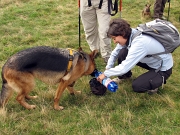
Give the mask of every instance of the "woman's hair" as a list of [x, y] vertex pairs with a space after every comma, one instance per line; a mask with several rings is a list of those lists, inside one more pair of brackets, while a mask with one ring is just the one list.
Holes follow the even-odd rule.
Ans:
[[107, 33], [108, 37], [115, 36], [121, 36], [126, 39], [128, 39], [131, 34], [131, 30], [130, 25], [127, 23], [128, 22], [122, 19], [114, 19], [110, 21], [109, 29]]

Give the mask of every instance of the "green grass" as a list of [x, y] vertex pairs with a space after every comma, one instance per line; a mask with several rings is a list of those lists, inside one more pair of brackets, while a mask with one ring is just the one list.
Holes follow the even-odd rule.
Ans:
[[[32, 91], [31, 95], [38, 95], [38, 99], [27, 101], [31, 104], [37, 105], [37, 108], [33, 110], [26, 110], [15, 101], [16, 94], [15, 92], [5, 108], [0, 110], [0, 134], [5, 135], [85, 135], [157, 135], [175, 135], [180, 134], [180, 87], [179, 82], [180, 78], [179, 71], [180, 67], [179, 56], [180, 47], [173, 53], [174, 61], [173, 73], [162, 90], [160, 87], [159, 94], [153, 95], [133, 93], [131, 86], [131, 80], [127, 80], [122, 83], [116, 93], [107, 92], [105, 96], [98, 97], [90, 93], [89, 80], [92, 78], [88, 76], [83, 77], [76, 82], [75, 89], [82, 90], [82, 94], [77, 96], [70, 96], [67, 91], [65, 91], [59, 103], [66, 108], [62, 111], [57, 111], [53, 109], [53, 98], [57, 86], [50, 86], [37, 80], [35, 89]], [[6, 60], [13, 54], [23, 49], [35, 46], [45, 45], [63, 48], [70, 47], [76, 49], [79, 47], [78, 36], [78, 5], [77, 0], [19, 0], [0, 0], [0, 66], [2, 67]], [[132, 27], [136, 27], [139, 23], [143, 23], [152, 20], [149, 18], [141, 18], [141, 12], [145, 4], [148, 2], [152, 4], [151, 10], [153, 11], [153, 4], [154, 0], [142, 1], [144, 0], [123, 0], [123, 5], [121, 14], [123, 19], [125, 19], [130, 23]], [[179, 9], [180, 1], [178, 0], [171, 1], [170, 20], [180, 31], [180, 26], [179, 17], [180, 13]], [[86, 42], [82, 24], [81, 25], [81, 46], [86, 52], [90, 52], [87, 42]], [[133, 79], [144, 72], [146, 71], [136, 66], [133, 70]], [[97, 68], [103, 72], [105, 65], [100, 57], [96, 59]], [[165, 16], [167, 16], [168, 6], [168, 2], [165, 9]], [[117, 15], [111, 18], [120, 17], [119, 12]]]

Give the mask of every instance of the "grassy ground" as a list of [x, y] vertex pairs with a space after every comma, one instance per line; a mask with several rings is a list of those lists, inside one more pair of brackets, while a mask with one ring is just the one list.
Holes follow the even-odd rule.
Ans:
[[[15, 98], [16, 92], [9, 101], [5, 109], [0, 109], [0, 134], [5, 135], [65, 135], [63, 134], [72, 135], [130, 135], [134, 134], [143, 135], [145, 134], [150, 135], [175, 135], [180, 134], [180, 87], [179, 82], [180, 78], [179, 71], [180, 67], [179, 56], [180, 47], [173, 53], [174, 59], [173, 75], [169, 79], [164, 89], [160, 89], [159, 93], [151, 96], [145, 93], [143, 94], [138, 94], [133, 92], [131, 86], [131, 80], [127, 80], [123, 84], [119, 85], [119, 90], [115, 93], [107, 92], [105, 96], [100, 97], [90, 94], [89, 81], [91, 77], [87, 76], [80, 78], [75, 86], [76, 90], [82, 90], [82, 95], [72, 97], [65, 91], [60, 102], [65, 108], [63, 111], [57, 111], [53, 109], [53, 96], [57, 86], [49, 86], [37, 80], [37, 86], [31, 94], [34, 95], [38, 95], [38, 99], [29, 101], [29, 103], [37, 105], [37, 108], [33, 110], [26, 110], [16, 102]], [[78, 48], [79, 44], [78, 39], [78, 5], [77, 0], [19, 0], [0, 0], [0, 67], [2, 67], [6, 60], [13, 54], [23, 49], [35, 46], [45, 45], [64, 48], [67, 47]], [[127, 20], [131, 25], [132, 27], [136, 27], [139, 23], [143, 23], [152, 20], [149, 18], [141, 18], [141, 12], [145, 4], [148, 2], [152, 4], [151, 10], [153, 7], [154, 0], [145, 1], [143, 0], [123, 0], [123, 6], [121, 14], [122, 18]], [[179, 9], [180, 1], [178, 0], [171, 1], [170, 16], [170, 21], [180, 30], [180, 24], [179, 19], [180, 13]], [[81, 25], [81, 47], [88, 52], [90, 51], [85, 39], [82, 24]], [[103, 72], [105, 65], [100, 57], [96, 59], [97, 68]], [[133, 79], [145, 71], [136, 67], [133, 70]], [[167, 16], [168, 10], [168, 2], [165, 9], [165, 16]], [[119, 13], [112, 18], [120, 17]]]

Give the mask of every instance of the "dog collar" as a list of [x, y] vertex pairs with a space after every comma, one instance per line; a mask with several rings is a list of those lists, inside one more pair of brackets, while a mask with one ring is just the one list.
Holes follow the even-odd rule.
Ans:
[[70, 48], [68, 48], [69, 52], [69, 60], [67, 70], [69, 72], [72, 66], [73, 60], [73, 50]]

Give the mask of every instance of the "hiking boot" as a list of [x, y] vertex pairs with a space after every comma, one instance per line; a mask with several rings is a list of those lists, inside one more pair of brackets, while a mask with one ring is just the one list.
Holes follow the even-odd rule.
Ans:
[[157, 88], [153, 90], [148, 90], [147, 92], [149, 95], [156, 94], [158, 90], [158, 88]]
[[164, 20], [167, 20], [167, 18], [163, 16], [158, 19]]
[[156, 19], [167, 20], [167, 18], [163, 16], [161, 17], [153, 17], [151, 18], [155, 20]]
[[122, 81], [125, 79], [120, 79], [117, 77], [111, 80], [117, 83], [117, 84], [122, 83]]
[[130, 79], [132, 77], [128, 77], [124, 78], [126, 77], [120, 79], [120, 78], [117, 77], [111, 80], [115, 82], [118, 84], [122, 83], [125, 79]]

